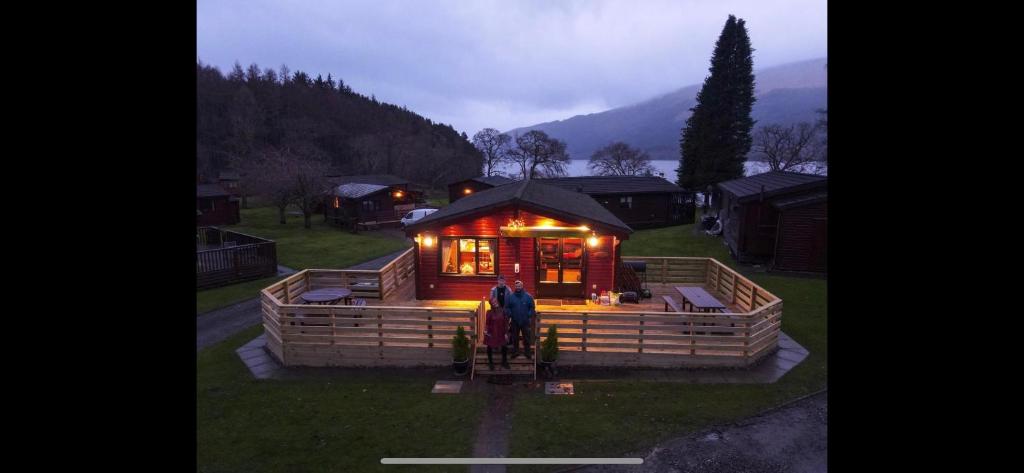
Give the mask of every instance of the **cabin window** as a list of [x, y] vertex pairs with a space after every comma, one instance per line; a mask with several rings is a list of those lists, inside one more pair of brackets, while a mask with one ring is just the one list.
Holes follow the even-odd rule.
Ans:
[[625, 197], [620, 197], [620, 208], [627, 209], [631, 209], [632, 207], [632, 196], [623, 196]]
[[333, 208], [335, 208], [336, 209], [340, 207], [340, 198], [336, 196], [333, 200]]
[[453, 275], [485, 275], [496, 274], [497, 268], [497, 239], [461, 238], [441, 238], [441, 273]]
[[364, 212], [374, 212], [379, 210], [379, 203], [375, 200], [363, 200], [362, 203], [362, 208]]

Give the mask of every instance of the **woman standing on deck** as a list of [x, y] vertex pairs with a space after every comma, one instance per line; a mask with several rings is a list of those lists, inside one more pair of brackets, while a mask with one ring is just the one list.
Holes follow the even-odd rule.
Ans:
[[506, 285], [504, 276], [500, 275], [497, 278], [497, 285], [490, 290], [490, 309], [486, 314], [485, 341], [489, 369], [494, 371], [493, 355], [492, 348], [501, 346], [502, 359], [501, 367], [510, 368], [507, 359], [507, 348], [509, 329], [509, 320], [505, 315], [504, 311], [506, 299], [510, 292]]

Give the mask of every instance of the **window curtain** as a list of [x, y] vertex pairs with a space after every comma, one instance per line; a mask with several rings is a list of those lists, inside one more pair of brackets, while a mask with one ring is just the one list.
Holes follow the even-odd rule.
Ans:
[[455, 248], [456, 240], [442, 240], [442, 272], [449, 273], [458, 273], [457, 261], [456, 259], [457, 253], [453, 249]]

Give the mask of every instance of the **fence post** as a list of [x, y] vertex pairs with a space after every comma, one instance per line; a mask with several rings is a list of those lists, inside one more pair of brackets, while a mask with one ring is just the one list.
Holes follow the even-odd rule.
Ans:
[[583, 313], [583, 326], [581, 332], [581, 351], [586, 353], [587, 349], [586, 345], [587, 343], [587, 323], [589, 318], [587, 313]]
[[643, 335], [644, 331], [643, 329], [644, 323], [643, 316], [646, 314], [642, 313], [640, 315], [641, 317], [639, 325], [640, 325], [639, 332], [639, 334], [640, 338], [638, 339], [639, 343], [640, 347], [639, 345], [638, 353], [643, 353]]
[[428, 348], [433, 348], [434, 344], [433, 343], [433, 337], [432, 324], [430, 323], [432, 320], [431, 310], [427, 310], [428, 318], [427, 317], [428, 325], [427, 327], [428, 331], [428, 340], [430, 340], [428, 343]]

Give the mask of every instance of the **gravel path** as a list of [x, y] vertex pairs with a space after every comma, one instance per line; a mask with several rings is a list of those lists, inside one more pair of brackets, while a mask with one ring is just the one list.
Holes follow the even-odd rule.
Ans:
[[644, 465], [630, 466], [588, 466], [564, 471], [595, 473], [620, 472], [642, 473], [653, 472], [720, 473], [733, 472], [758, 473], [815, 473], [827, 471], [827, 392], [822, 392], [775, 410], [728, 425], [667, 441], [649, 451], [626, 457], [643, 456]]

